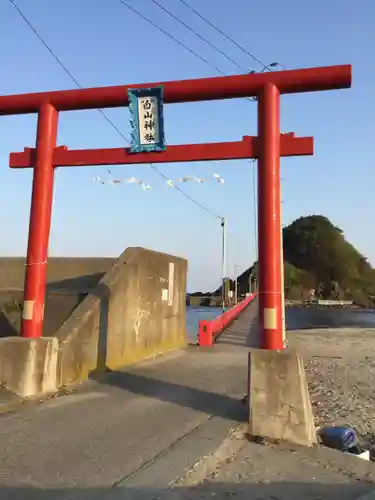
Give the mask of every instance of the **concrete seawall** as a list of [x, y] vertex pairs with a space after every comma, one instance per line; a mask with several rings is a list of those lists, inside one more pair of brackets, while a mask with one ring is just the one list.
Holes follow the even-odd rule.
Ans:
[[[92, 289], [96, 287], [98, 283], [117, 260], [116, 258], [77, 258], [51, 257], [48, 262], [47, 275], [47, 287], [43, 333], [43, 337], [52, 337]], [[10, 258], [0, 258], [0, 338], [19, 335], [21, 322], [21, 310], [23, 299], [23, 287], [25, 275], [25, 259], [21, 257], [12, 257]]]
[[[63, 289], [61, 290], [48, 290], [46, 296], [43, 332], [43, 337], [53, 337], [61, 326], [70, 316], [87, 295], [89, 290], [84, 291]], [[0, 292], [0, 337], [19, 336], [21, 325], [21, 319], [23, 296], [23, 290], [15, 292]]]
[[[22, 396], [45, 392], [43, 388], [60, 387], [64, 385], [86, 379], [95, 372], [118, 368], [168, 351], [186, 346], [186, 307], [185, 302], [187, 271], [187, 260], [141, 248], [129, 248], [117, 259], [108, 271], [75, 308], [72, 306], [73, 311], [56, 332], [52, 338], [34, 339], [5, 338], [0, 340], [7, 347], [0, 350], [0, 383]], [[25, 388], [23, 382], [26, 373], [35, 380]], [[58, 344], [57, 362], [50, 362], [45, 356], [56, 355], [56, 339]], [[17, 348], [12, 349], [11, 342], [17, 342]], [[2, 352], [7, 353], [8, 359], [2, 359]], [[14, 353], [11, 360], [8, 353]], [[22, 350], [23, 356], [17, 356]]]
[[187, 299], [187, 304], [191, 307], [220, 307], [222, 303], [222, 299], [219, 295], [219, 297], [209, 297], [193, 296], [189, 296]]
[[[90, 258], [84, 257], [80, 258], [50, 257], [48, 261], [47, 278], [47, 288], [67, 288], [71, 290], [89, 288], [96, 285], [98, 282], [111, 267], [116, 262], [116, 258]], [[5, 290], [22, 290], [24, 285], [25, 271], [25, 257], [2, 257], [0, 260], [0, 291]]]

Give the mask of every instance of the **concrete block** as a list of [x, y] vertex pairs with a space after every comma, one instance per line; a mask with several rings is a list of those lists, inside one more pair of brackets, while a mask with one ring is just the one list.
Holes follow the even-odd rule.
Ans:
[[186, 347], [187, 343], [186, 330], [186, 293], [187, 261], [177, 257], [140, 248], [127, 248], [112, 267], [79, 305], [56, 333], [56, 337], [59, 341], [59, 384], [63, 385], [86, 379], [93, 373], [103, 372], [107, 369], [114, 370], [175, 349]]
[[249, 354], [249, 390], [248, 394], [249, 410], [249, 434], [253, 436], [285, 441], [300, 445], [311, 446], [317, 443], [316, 432], [302, 355], [291, 350], [273, 351], [253, 349]]
[[0, 384], [22, 397], [34, 396], [39, 394], [54, 393], [57, 389], [57, 378], [58, 342], [58, 338], [49, 338], [29, 339], [17, 337], [0, 339]]

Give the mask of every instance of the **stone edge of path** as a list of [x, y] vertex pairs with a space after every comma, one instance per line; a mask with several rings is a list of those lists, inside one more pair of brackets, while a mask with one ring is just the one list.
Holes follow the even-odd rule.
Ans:
[[241, 449], [245, 442], [244, 437], [247, 426], [239, 421], [229, 420], [219, 417], [211, 417], [202, 424], [181, 438], [158, 456], [118, 482], [114, 486], [118, 488], [131, 488], [144, 487], [168, 489], [178, 486], [196, 484], [200, 482], [230, 456], [234, 455]]
[[246, 436], [248, 428], [248, 424], [238, 424], [236, 427], [232, 428], [216, 449], [211, 453], [203, 457], [197, 462], [193, 466], [185, 475], [174, 482], [171, 486], [192, 486], [201, 483], [208, 476], [213, 473], [224, 463], [236, 456], [237, 453], [242, 449], [246, 442]]
[[0, 418], [12, 414], [30, 409], [40, 405], [52, 399], [68, 395], [76, 390], [81, 385], [79, 383], [69, 386], [64, 386], [54, 393], [47, 393], [42, 395], [27, 397], [24, 398], [10, 391], [4, 387], [0, 387]]
[[[146, 487], [170, 490], [176, 487], [190, 487], [195, 486], [203, 482], [205, 478], [214, 473], [225, 463], [233, 459], [248, 441], [247, 437], [248, 425], [234, 420], [230, 421], [217, 417], [210, 417], [209, 419], [183, 437], [162, 453], [133, 473], [119, 481], [115, 486], [119, 488]], [[375, 500], [375, 488], [364, 495], [355, 498], [357, 500]], [[285, 442], [281, 447], [290, 448]], [[296, 448], [292, 444], [291, 449]]]
[[27, 404], [28, 400], [19, 396], [14, 393], [10, 391], [5, 387], [1, 385], [0, 390], [0, 416], [8, 414], [16, 411], [22, 408], [23, 405]]

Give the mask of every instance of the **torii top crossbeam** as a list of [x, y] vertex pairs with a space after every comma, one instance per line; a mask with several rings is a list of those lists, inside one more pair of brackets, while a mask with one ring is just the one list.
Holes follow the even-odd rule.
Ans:
[[349, 88], [351, 84], [351, 65], [334, 66], [304, 69], [210, 78], [130, 85], [59, 91], [14, 95], [0, 96], [0, 115], [8, 115], [37, 113], [44, 104], [49, 103], [58, 111], [80, 110], [89, 109], [128, 106], [128, 89], [135, 88], [163, 87], [163, 99], [165, 103], [195, 102], [199, 101], [251, 97], [257, 96], [266, 83], [270, 83], [277, 87], [280, 94], [286, 94]]

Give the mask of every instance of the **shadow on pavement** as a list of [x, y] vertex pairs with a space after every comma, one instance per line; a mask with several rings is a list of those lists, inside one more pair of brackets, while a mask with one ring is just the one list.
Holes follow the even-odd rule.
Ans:
[[[109, 373], [99, 381], [103, 384], [114, 386], [134, 394], [144, 396], [161, 401], [185, 407], [211, 415], [220, 417], [231, 420], [235, 420], [246, 421], [247, 415], [247, 407], [242, 403], [240, 398], [236, 399], [224, 394], [218, 394], [174, 383], [148, 377], [130, 372], [118, 372], [114, 371]], [[245, 397], [244, 393], [241, 397]]]
[[81, 488], [43, 489], [28, 487], [0, 487], [0, 500], [131, 500], [160, 500], [164, 499], [173, 500], [202, 500], [209, 499], [222, 500], [230, 498], [242, 500], [354, 500], [370, 491], [374, 485], [364, 482], [355, 482], [343, 477], [346, 483], [332, 485], [313, 482], [306, 483], [288, 482], [278, 482], [266, 484], [258, 483], [224, 483], [207, 481], [194, 487], [181, 487], [168, 490], [141, 488], [136, 489], [125, 487], [117, 488], [113, 487], [103, 488]]

